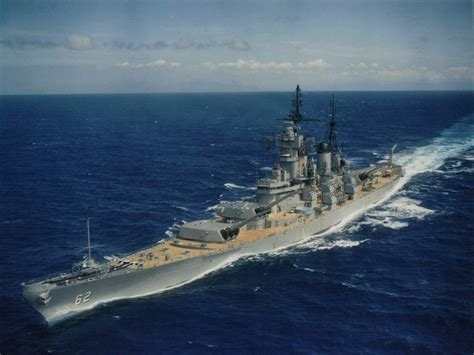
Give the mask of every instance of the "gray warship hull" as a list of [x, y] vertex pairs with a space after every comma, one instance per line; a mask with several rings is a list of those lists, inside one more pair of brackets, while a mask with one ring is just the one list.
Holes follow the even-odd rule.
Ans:
[[329, 213], [318, 216], [309, 222], [253, 242], [247, 243], [198, 256], [154, 267], [143, 269], [132, 269], [126, 268], [105, 274], [99, 277], [84, 278], [80, 283], [58, 285], [41, 281], [22, 284], [24, 298], [39, 312], [50, 326], [56, 323], [102, 304], [122, 299], [136, 298], [161, 292], [183, 285], [219, 268], [224, 265], [245, 255], [263, 253], [295, 244], [311, 236], [320, 234], [344, 220], [353, 217], [391, 194], [395, 189], [400, 175], [390, 182], [338, 207]]

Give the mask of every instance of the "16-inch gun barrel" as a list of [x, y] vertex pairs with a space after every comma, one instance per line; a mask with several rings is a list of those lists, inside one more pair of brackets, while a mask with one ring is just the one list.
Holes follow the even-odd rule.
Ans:
[[299, 189], [284, 195], [272, 202], [264, 206], [259, 207], [255, 209], [256, 215], [255, 215], [240, 222], [234, 224], [222, 230], [221, 229], [221, 234], [226, 241], [235, 237], [239, 234], [240, 228], [270, 213], [271, 212], [271, 208], [275, 206], [284, 200], [297, 194], [301, 192], [301, 187]]

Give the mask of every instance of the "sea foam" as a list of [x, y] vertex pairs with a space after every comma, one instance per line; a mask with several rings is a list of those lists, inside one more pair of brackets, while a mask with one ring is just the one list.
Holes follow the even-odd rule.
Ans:
[[255, 190], [255, 187], [249, 187], [238, 185], [231, 183], [225, 183], [224, 186], [225, 188], [230, 189], [234, 189], [251, 190]]

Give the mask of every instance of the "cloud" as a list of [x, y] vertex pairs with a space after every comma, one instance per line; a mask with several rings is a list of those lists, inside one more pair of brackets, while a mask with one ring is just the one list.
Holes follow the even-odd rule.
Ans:
[[369, 67], [366, 63], [362, 62], [355, 64], [350, 64], [350, 66], [351, 68], [360, 69], [364, 70], [369, 68]]
[[239, 71], [240, 72], [246, 71], [252, 73], [264, 72], [293, 74], [298, 73], [316, 73], [332, 81], [339, 81], [353, 83], [359, 83], [379, 85], [385, 85], [388, 83], [395, 85], [403, 84], [412, 85], [438, 85], [449, 80], [459, 80], [473, 77], [473, 69], [469, 67], [452, 67], [446, 70], [437, 70], [423, 66], [419, 66], [399, 67], [391, 65], [384, 65], [373, 62], [362, 62], [346, 65], [334, 65], [321, 58], [317, 58], [303, 62], [275, 61], [260, 61], [253, 59], [239, 59], [235, 61], [215, 63], [216, 62], [204, 62], [199, 65], [202, 69], [213, 70]]
[[45, 49], [62, 47], [63, 45], [62, 43], [46, 39], [39, 38], [35, 36], [16, 36], [12, 37], [0, 39], [0, 44], [5, 47], [16, 50], [20, 49], [21, 50], [28, 48], [40, 48]]
[[246, 51], [250, 50], [250, 46], [248, 42], [244, 40], [240, 39], [235, 39], [231, 41], [230, 42], [228, 46], [228, 47], [234, 50], [245, 51]]
[[180, 66], [180, 63], [167, 61], [161, 59], [159, 60], [145, 64], [145, 66], [153, 68], [166, 67], [172, 69]]
[[362, 62], [360, 63], [350, 64], [339, 74], [346, 78], [351, 78], [355, 80], [365, 80], [379, 82], [402, 83], [439, 83], [446, 80], [446, 76], [444, 72], [431, 69], [425, 66], [398, 67], [391, 65], [380, 65], [377, 63], [373, 63], [367, 64]]
[[199, 43], [198, 44], [197, 42], [195, 47], [199, 49], [218, 48], [220, 47], [238, 51], [247, 51], [251, 50], [251, 48], [250, 44], [246, 41], [242, 39], [231, 39], [233, 40], [221, 41], [211, 41]]
[[104, 42], [103, 45], [106, 48], [112, 48], [131, 51], [148, 50], [169, 49], [182, 50], [192, 48], [198, 49], [221, 48], [227, 48], [238, 51], [247, 51], [251, 49], [250, 43], [242, 39], [235, 39], [224, 41], [214, 41], [200, 42], [189, 39], [180, 38], [178, 41], [166, 41], [160, 40], [152, 42], [138, 42], [118, 40], [116, 39], [109, 42]]
[[260, 71], [278, 71], [292, 69], [294, 64], [287, 62], [277, 62], [273, 61], [267, 62], [261, 62], [254, 60], [246, 60], [240, 59], [235, 62], [226, 62], [217, 64], [217, 68], [225, 68], [241, 70]]
[[43, 36], [33, 35], [8, 37], [0, 38], [0, 45], [11, 49], [20, 50], [31, 48], [41, 48], [46, 49], [61, 48], [61, 47], [73, 50], [88, 50], [101, 48], [116, 49], [131, 51], [139, 51], [146, 50], [148, 51], [166, 49], [183, 50], [192, 48], [197, 49], [222, 48], [226, 48], [237, 51], [247, 51], [251, 50], [250, 44], [245, 40], [239, 38], [222, 41], [203, 41], [199, 42], [192, 39], [181, 38], [175, 41], [170, 41], [158, 40], [150, 42], [136, 41], [126, 41], [119, 39], [115, 39], [96, 44], [91, 36], [76, 34], [68, 35], [64, 40], [57, 40], [58, 36], [50, 35]]
[[386, 68], [378, 70], [373, 71], [374, 76], [379, 80], [385, 80], [395, 82], [401, 81], [404, 82], [413, 82], [426, 81], [435, 82], [439, 81], [443, 79], [443, 77], [440, 73], [428, 71], [421, 68], [415, 68]]
[[69, 36], [63, 41], [61, 41], [50, 39], [58, 36], [40, 36], [36, 35], [16, 36], [4, 38], [0, 39], [0, 45], [15, 50], [24, 50], [30, 48], [48, 49], [65, 48], [75, 50], [88, 50], [94, 48], [92, 38], [88, 36], [75, 34]]
[[130, 68], [135, 69], [148, 68], [152, 68], [159, 69], [157, 68], [166, 69], [173, 69], [178, 67], [182, 64], [175, 62], [173, 62], [162, 59], [158, 59], [158, 60], [152, 62], [144, 63], [134, 63], [124, 62], [116, 64], [115, 66], [121, 68]]
[[329, 63], [322, 59], [317, 59], [303, 63], [299, 63], [295, 66], [300, 69], [311, 70], [317, 69], [317, 70], [330, 68], [331, 66]]
[[318, 71], [330, 68], [333, 66], [321, 58], [305, 62], [296, 63], [271, 61], [263, 62], [251, 59], [249, 60], [240, 59], [233, 62], [227, 62], [217, 63], [207, 62], [201, 63], [202, 67], [210, 70], [221, 69], [232, 69], [244, 71], [271, 71], [278, 72], [295, 70], [293, 71]]
[[119, 63], [114, 66], [118, 67], [122, 67], [127, 68], [125, 67], [130, 67], [130, 63], [128, 62], [121, 62], [123, 63]]
[[124, 50], [132, 51], [149, 50], [156, 50], [168, 48], [182, 49], [185, 48], [184, 44], [181, 42], [174, 42], [156, 41], [147, 43], [141, 42], [125, 41], [116, 39], [109, 42], [104, 42], [103, 45], [106, 48], [110, 48]]
[[171, 42], [170, 47], [174, 48], [175, 49], [186, 49], [197, 46], [193, 40], [183, 39], [182, 38], [175, 42]]
[[89, 50], [94, 48], [93, 43], [91, 37], [82, 35], [80, 35], [74, 34], [76, 35], [71, 35], [66, 38], [65, 45], [66, 48], [76, 50]]
[[458, 66], [454, 67], [450, 67], [446, 70], [447, 76], [451, 79], [458, 80], [462, 79], [473, 80], [474, 78], [474, 71], [473, 67], [463, 66]]

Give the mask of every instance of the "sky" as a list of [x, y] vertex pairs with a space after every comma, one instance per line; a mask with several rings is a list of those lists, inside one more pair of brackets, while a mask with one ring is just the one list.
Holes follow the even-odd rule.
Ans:
[[94, 0], [20, 0], [8, 1], [0, 0], [0, 94], [125, 93], [172, 92], [290, 91], [297, 82], [306, 90], [473, 90], [473, 45], [472, 0], [298, 0], [284, 1], [258, 0], [166, 1]]

